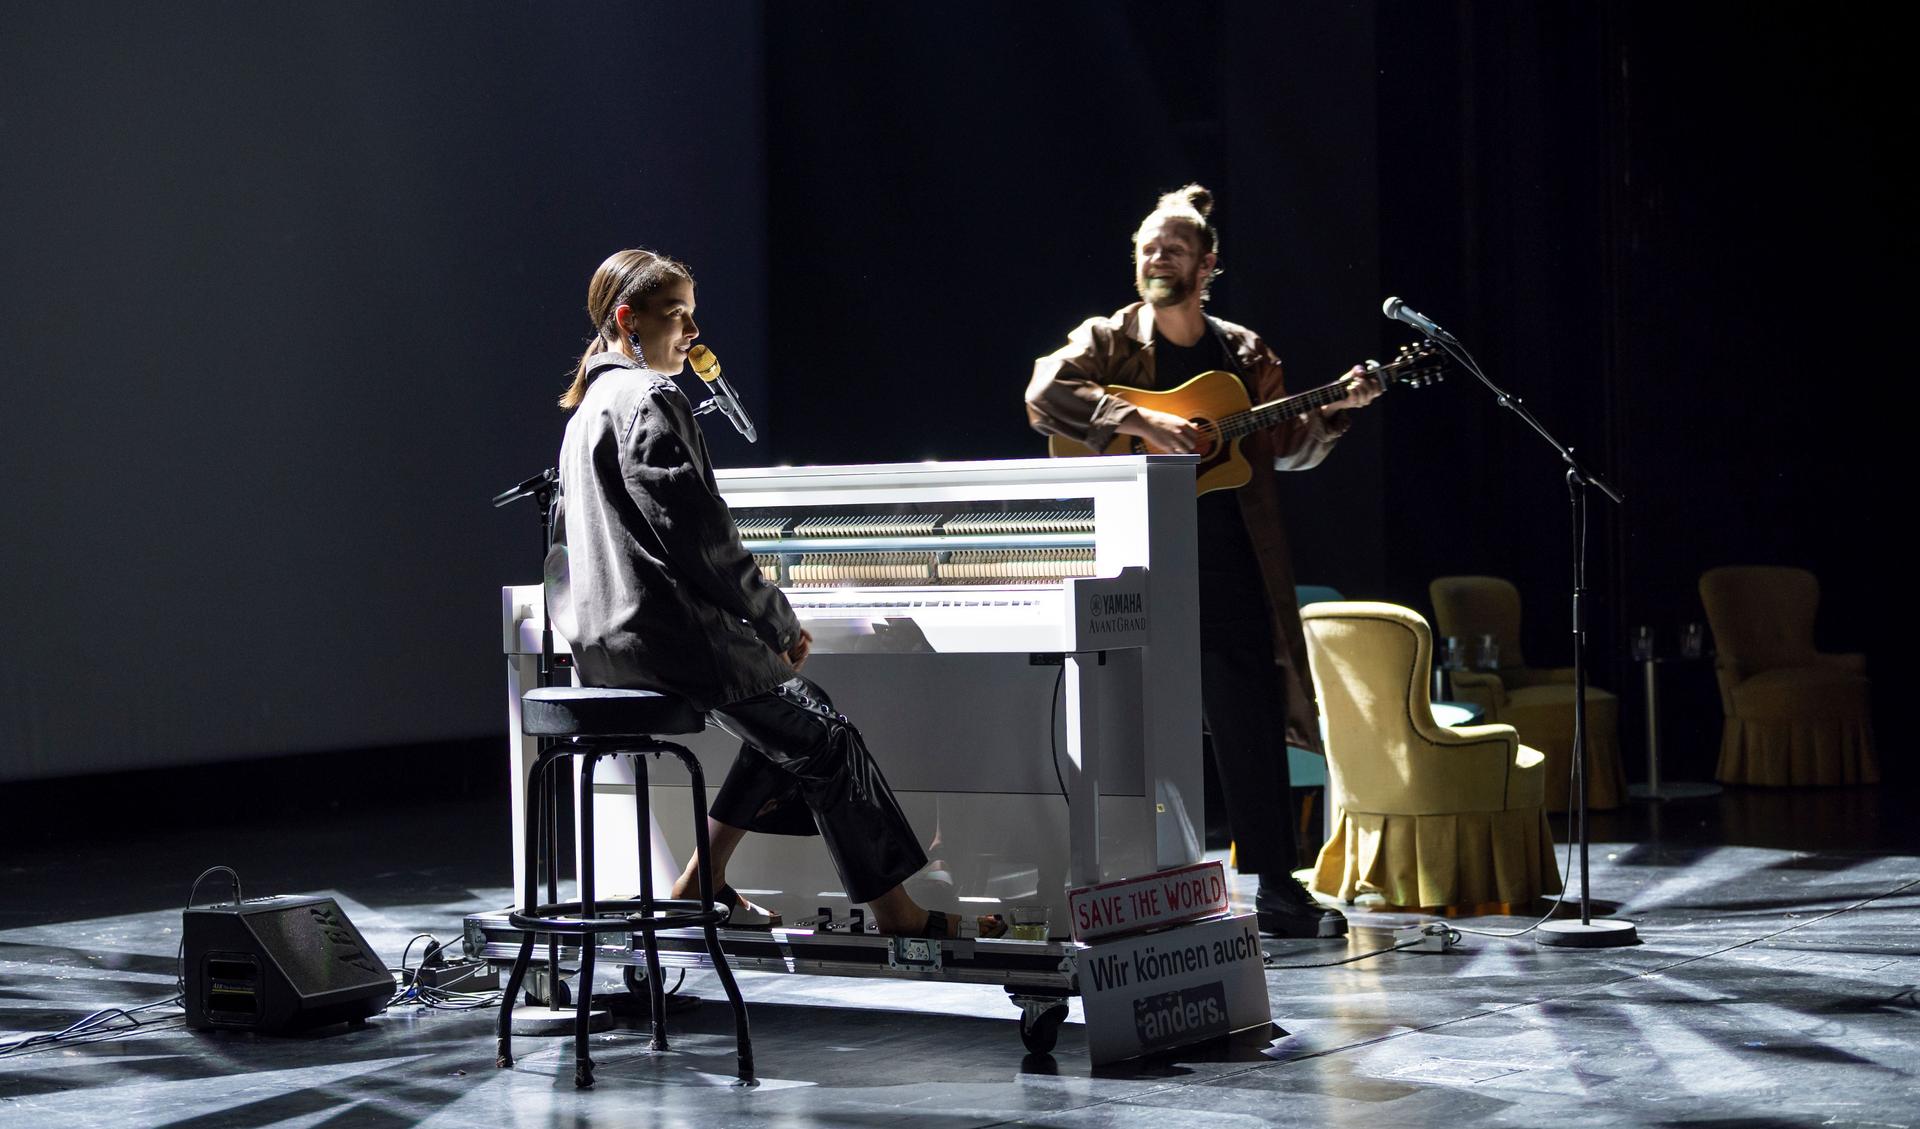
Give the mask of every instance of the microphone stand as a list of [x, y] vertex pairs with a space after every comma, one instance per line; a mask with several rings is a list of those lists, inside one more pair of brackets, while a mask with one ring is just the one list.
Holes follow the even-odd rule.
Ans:
[[[738, 408], [739, 415], [724, 401], [719, 393], [715, 392], [706, 400], [694, 408], [692, 413], [696, 418], [719, 410], [723, 415], [749, 443], [757, 442], [757, 434], [750, 420], [744, 415], [744, 408]], [[733, 403], [737, 406], [739, 401], [734, 396]]]
[[1488, 378], [1466, 350], [1453, 336], [1434, 324], [1433, 338], [1492, 392], [1498, 405], [1513, 412], [1555, 450], [1565, 465], [1572, 521], [1573, 581], [1572, 620], [1575, 681], [1575, 718], [1572, 760], [1576, 791], [1581, 891], [1579, 920], [1549, 920], [1539, 925], [1536, 940], [1541, 945], [1561, 947], [1616, 947], [1639, 944], [1635, 924], [1626, 919], [1592, 917], [1589, 877], [1588, 779], [1586, 751], [1587, 726], [1586, 615], [1586, 557], [1587, 487], [1594, 488], [1616, 505], [1624, 504], [1623, 494], [1578, 461], [1572, 449], [1560, 443], [1522, 403]]
[[[540, 688], [551, 687], [554, 662], [551, 607], [547, 597], [544, 569], [545, 560], [552, 547], [555, 496], [559, 488], [557, 469], [550, 467], [494, 496], [492, 503], [496, 509], [524, 498], [533, 498], [539, 513], [542, 537], [542, 613], [541, 652], [537, 669], [536, 685]], [[537, 870], [541, 847], [560, 827], [562, 788], [551, 788], [544, 811], [536, 813], [539, 821], [533, 839], [523, 845]], [[563, 985], [558, 934], [550, 934], [548, 939], [549, 1003], [557, 1002]], [[549, 902], [557, 902], [559, 895], [559, 851], [545, 851], [547, 894]], [[536, 740], [536, 748], [543, 754], [550, 739], [542, 738]]]
[[[496, 509], [523, 498], [532, 497], [539, 512], [542, 535], [541, 561], [545, 560], [552, 547], [553, 505], [559, 482], [556, 468], [549, 468], [494, 496], [492, 503]], [[544, 688], [550, 686], [554, 661], [551, 621], [551, 609], [547, 605], [544, 577], [542, 587], [543, 610], [541, 639], [542, 647], [538, 668], [537, 686]]]

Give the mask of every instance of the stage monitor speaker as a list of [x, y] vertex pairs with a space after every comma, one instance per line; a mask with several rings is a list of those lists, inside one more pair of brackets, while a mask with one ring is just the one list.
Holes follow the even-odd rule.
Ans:
[[396, 989], [392, 975], [332, 898], [277, 896], [188, 908], [183, 915], [186, 1022], [190, 1027], [240, 1029], [277, 1033], [343, 1022], [355, 1024], [383, 1010]]

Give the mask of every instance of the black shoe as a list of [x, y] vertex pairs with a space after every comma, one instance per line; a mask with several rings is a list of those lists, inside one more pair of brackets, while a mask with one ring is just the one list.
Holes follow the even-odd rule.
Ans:
[[1327, 907], [1314, 900], [1300, 884], [1289, 881], [1260, 889], [1254, 901], [1260, 933], [1279, 937], [1317, 939], [1339, 938], [1347, 934], [1347, 921], [1340, 911]]

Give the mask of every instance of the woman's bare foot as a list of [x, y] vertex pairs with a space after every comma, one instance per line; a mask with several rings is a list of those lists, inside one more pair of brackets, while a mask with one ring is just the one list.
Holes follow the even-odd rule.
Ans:
[[[698, 885], [697, 874], [690, 868], [676, 879], [671, 888], [670, 897], [676, 900], [686, 900], [698, 898]], [[716, 892], [727, 885], [723, 875], [715, 874], [712, 880]]]
[[[731, 912], [727, 924], [748, 927], [769, 927], [782, 925], [783, 920], [779, 911], [754, 903], [715, 876], [714, 900], [727, 906]], [[698, 900], [697, 875], [684, 875], [673, 884], [671, 897], [676, 900]]]

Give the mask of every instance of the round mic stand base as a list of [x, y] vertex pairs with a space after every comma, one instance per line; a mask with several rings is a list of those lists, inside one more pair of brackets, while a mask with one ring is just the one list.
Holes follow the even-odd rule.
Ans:
[[1586, 921], [1568, 920], [1549, 921], [1539, 926], [1536, 935], [1537, 943], [1544, 946], [1588, 948], [1603, 948], [1636, 945], [1639, 941], [1634, 923], [1623, 920], [1600, 918]]

